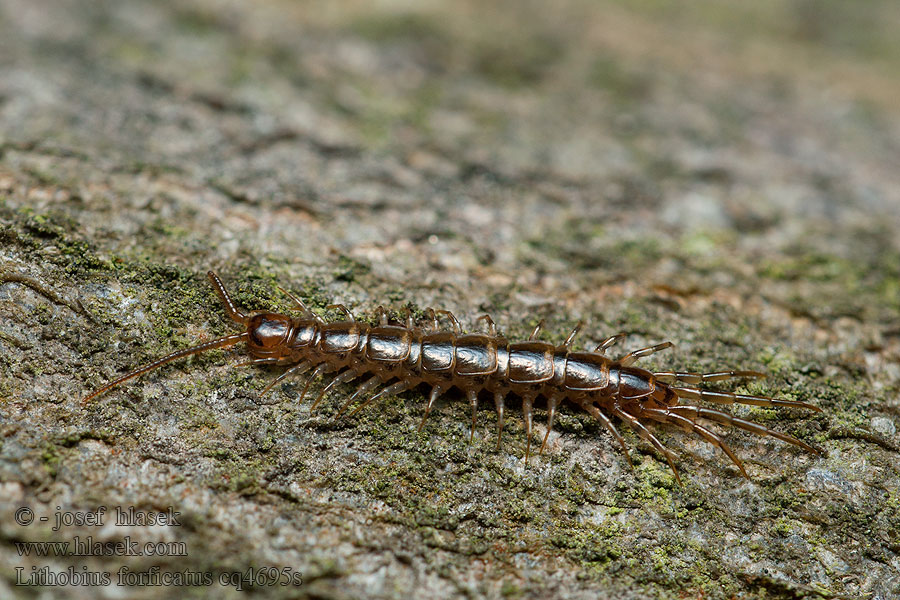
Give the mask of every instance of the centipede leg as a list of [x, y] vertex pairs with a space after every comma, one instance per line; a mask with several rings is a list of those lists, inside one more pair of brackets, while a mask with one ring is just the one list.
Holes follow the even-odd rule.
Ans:
[[439, 325], [437, 317], [435, 311], [431, 306], [425, 309], [425, 313], [430, 316], [431, 324], [431, 332], [439, 332]]
[[499, 449], [500, 447], [504, 425], [504, 407], [505, 409], [504, 395], [497, 391], [494, 395], [494, 400], [497, 417], [498, 435], [496, 448]]
[[547, 401], [548, 409], [548, 414], [547, 429], [543, 438], [539, 453], [542, 455], [546, 445], [554, 423], [557, 407], [561, 399], [561, 397], [553, 395], [549, 397]]
[[614, 438], [618, 442], [627, 461], [632, 468], [634, 467], [632, 460], [628, 452], [628, 449], [624, 439], [618, 431], [610, 419], [600, 410], [595, 406], [591, 404], [587, 404], [583, 408], [598, 421], [605, 426]]
[[331, 304], [326, 307], [326, 310], [330, 310], [335, 309], [341, 311], [346, 316], [348, 321], [355, 321], [354, 317], [350, 310], [343, 304]]
[[698, 434], [706, 441], [720, 448], [732, 461], [739, 469], [742, 475], [749, 480], [750, 478], [746, 471], [743, 463], [726, 442], [713, 432], [688, 418], [664, 410], [656, 409], [644, 409], [644, 414], [646, 414], [651, 418], [664, 423], [670, 423], [678, 425], [687, 432], [692, 432]]
[[328, 369], [328, 365], [326, 363], [322, 363], [317, 366], [313, 372], [307, 379], [303, 389], [298, 399], [298, 404], [302, 403], [305, 396], [313, 380], [323, 373]]
[[544, 325], [545, 321], [542, 318], [535, 327], [528, 339], [530, 342], [536, 339]]
[[738, 394], [731, 392], [704, 390], [674, 386], [669, 388], [681, 398], [687, 398], [697, 400], [704, 400], [721, 404], [743, 404], [768, 407], [789, 407], [809, 409], [821, 413], [821, 408], [804, 402], [772, 398], [761, 396]]
[[315, 410], [328, 392], [337, 385], [351, 381], [364, 373], [360, 371], [351, 369], [341, 373], [336, 376], [326, 385], [322, 389], [316, 398], [310, 409], [311, 412]]
[[418, 427], [418, 431], [422, 430], [435, 402], [444, 390], [443, 386], [435, 385], [432, 389], [421, 421]]
[[596, 347], [594, 351], [604, 355], [606, 350], [617, 342], [617, 341], [627, 337], [627, 333], [621, 332], [608, 337], [605, 339]]
[[376, 309], [375, 314], [378, 319], [379, 325], [383, 326], [388, 325], [388, 321], [387, 312], [383, 306], [379, 305]]
[[467, 390], [466, 394], [472, 408], [472, 415], [470, 439], [469, 443], [471, 444], [474, 440], [474, 436], [477, 420], [478, 392], [475, 390]]
[[652, 346], [640, 349], [629, 353], [620, 358], [616, 362], [622, 366], [629, 366], [639, 359], [653, 354], [665, 349], [672, 347], [674, 344], [669, 341]]
[[636, 417], [618, 408], [614, 408], [613, 413], [621, 419], [625, 421], [644, 439], [650, 442], [666, 459], [674, 475], [677, 482], [682, 485], [681, 479], [672, 454]]
[[311, 367], [311, 363], [307, 361], [303, 361], [287, 370], [278, 376], [261, 391], [259, 395], [261, 397], [265, 395], [276, 385], [294, 373], [303, 373]]
[[461, 334], [461, 324], [452, 312], [448, 310], [444, 309], [440, 309], [435, 312], [438, 314], [443, 314], [447, 315], [451, 323], [452, 328], [455, 334]]
[[476, 318], [476, 323], [479, 321], [484, 320], [486, 323], [487, 332], [489, 336], [496, 336], [496, 329], [495, 324], [492, 318], [487, 314], [480, 316], [477, 320]]
[[336, 414], [335, 419], [339, 418], [358, 397], [367, 393], [376, 387], [381, 383], [381, 378], [374, 376], [363, 382], [345, 402]]
[[822, 455], [823, 452], [794, 437], [768, 428], [760, 424], [736, 417], [726, 412], [687, 405], [669, 406], [666, 411], [684, 416], [692, 421], [698, 418], [710, 420], [727, 426], [731, 426], [763, 436], [772, 437], [801, 448], [815, 454]]
[[365, 401], [352, 411], [349, 416], [353, 417], [369, 404], [380, 398], [398, 394], [411, 388], [415, 384], [405, 381], [399, 381], [390, 385]]
[[526, 443], [525, 463], [527, 464], [530, 456], [530, 451], [533, 422], [533, 402], [536, 396], [532, 395], [526, 395], [523, 399], [523, 403], [522, 407], [524, 423], [525, 423]]
[[565, 347], [569, 347], [569, 346], [573, 341], [576, 336], [583, 327], [585, 322], [579, 321], [573, 329], [562, 345]]
[[655, 372], [653, 376], [663, 383], [672, 384], [680, 381], [694, 385], [702, 383], [715, 382], [736, 378], [764, 378], [768, 375], [757, 371], [743, 370], [728, 370], [725, 371], [705, 373], [669, 371], [661, 372]]

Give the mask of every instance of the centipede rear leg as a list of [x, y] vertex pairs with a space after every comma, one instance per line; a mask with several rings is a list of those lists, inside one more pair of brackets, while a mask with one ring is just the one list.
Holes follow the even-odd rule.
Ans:
[[622, 409], [615, 406], [612, 413], [630, 425], [629, 426], [637, 432], [640, 437], [651, 443], [651, 445], [663, 455], [667, 461], [674, 475], [677, 482], [681, 484], [679, 472], [674, 461], [674, 455], [641, 423], [639, 419]]
[[742, 404], [766, 407], [786, 407], [801, 408], [821, 412], [822, 409], [814, 405], [798, 401], [773, 398], [762, 396], [739, 394], [731, 392], [707, 390], [677, 386], [669, 388], [680, 398], [686, 398], [694, 400], [703, 400], [720, 404]]
[[726, 412], [689, 405], [667, 407], [664, 412], [680, 415], [694, 422], [698, 419], [704, 419], [728, 426], [732, 426], [762, 436], [772, 437], [796, 446], [804, 450], [821, 456], [823, 452], [792, 436], [776, 431], [754, 422], [736, 417]]
[[658, 380], [664, 383], [673, 384], [679, 381], [694, 385], [705, 383], [718, 382], [738, 378], [766, 378], [767, 374], [756, 371], [746, 370], [728, 370], [707, 373], [672, 371], [657, 372], [653, 373], [654, 377]]
[[738, 468], [745, 478], [750, 479], [749, 474], [747, 473], [742, 460], [736, 455], [731, 447], [720, 437], [694, 420], [687, 418], [677, 414], [655, 409], [646, 409], [642, 412], [650, 418], [662, 423], [669, 423], [678, 426], [688, 433], [696, 433], [706, 441], [716, 446], [725, 453]]

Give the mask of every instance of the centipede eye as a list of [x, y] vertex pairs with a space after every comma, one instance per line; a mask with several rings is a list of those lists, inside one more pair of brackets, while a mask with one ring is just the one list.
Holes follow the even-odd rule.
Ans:
[[291, 321], [289, 317], [275, 313], [262, 313], [251, 316], [248, 325], [249, 340], [251, 345], [263, 349], [269, 349], [274, 348], [284, 343], [289, 335], [291, 330]]

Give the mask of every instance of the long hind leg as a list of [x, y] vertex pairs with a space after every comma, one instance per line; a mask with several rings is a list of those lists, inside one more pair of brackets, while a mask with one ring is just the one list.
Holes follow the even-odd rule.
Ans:
[[679, 426], [688, 433], [695, 433], [699, 435], [708, 442], [720, 448], [732, 461], [739, 469], [745, 478], [750, 479], [744, 467], [743, 463], [736, 455], [728, 444], [717, 435], [708, 429], [697, 423], [687, 418], [677, 414], [658, 409], [644, 409], [643, 413], [649, 417], [660, 422], [673, 424]]
[[670, 451], [634, 416], [618, 408], [614, 408], [612, 412], [621, 419], [625, 421], [644, 439], [650, 442], [666, 459], [678, 483], [681, 484], [680, 476], [677, 468], [674, 462], [674, 457]]
[[655, 372], [654, 376], [658, 380], [664, 383], [671, 384], [681, 381], [689, 384], [696, 385], [701, 383], [716, 382], [736, 378], [764, 378], [768, 375], [757, 371], [745, 370], [728, 370], [724, 371], [706, 373], [673, 371]]
[[810, 404], [798, 401], [779, 399], [761, 396], [738, 394], [731, 392], [704, 390], [675, 386], [669, 388], [681, 398], [687, 398], [695, 400], [704, 400], [721, 404], [743, 404], [768, 407], [788, 407], [803, 408], [821, 412], [821, 408]]
[[768, 428], [760, 424], [739, 418], [722, 411], [687, 405], [669, 406], [665, 411], [683, 416], [694, 422], [699, 418], [710, 420], [727, 426], [731, 426], [763, 436], [772, 437], [799, 447], [809, 452], [822, 455], [823, 452], [794, 437]]

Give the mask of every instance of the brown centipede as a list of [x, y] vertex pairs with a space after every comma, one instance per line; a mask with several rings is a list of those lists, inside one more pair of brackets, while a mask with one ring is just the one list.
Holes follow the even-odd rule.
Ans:
[[[343, 304], [329, 306], [346, 314], [347, 320], [328, 323], [308, 309], [298, 297], [279, 287], [294, 303], [300, 317], [266, 311], [240, 312], [218, 276], [212, 270], [207, 273], [229, 317], [246, 328], [244, 332], [224, 336], [168, 355], [132, 371], [86, 396], [84, 403], [125, 382], [175, 360], [212, 349], [246, 343], [251, 365], [280, 365], [289, 367], [266, 386], [261, 395], [289, 376], [312, 370], [300, 396], [301, 403], [314, 379], [327, 372], [336, 374], [320, 391], [312, 406], [313, 411], [334, 386], [368, 376], [336, 413], [341, 416], [357, 400], [384, 386], [353, 409], [351, 416], [377, 400], [424, 384], [432, 387], [419, 427], [420, 431], [439, 396], [454, 387], [462, 390], [472, 407], [472, 438], [475, 430], [480, 393], [492, 393], [498, 422], [497, 447], [502, 439], [506, 395], [513, 394], [521, 398], [526, 440], [526, 462], [530, 454], [534, 401], [541, 397], [546, 401], [548, 417], [540, 452], [545, 448], [560, 403], [565, 399], [583, 409], [613, 436], [631, 465], [628, 449], [612, 418], [623, 421], [664, 456], [679, 483], [681, 479], [672, 454], [645, 424], [651, 421], [675, 425], [704, 439], [724, 452], [744, 477], [750, 478], [741, 459], [706, 422], [730, 426], [763, 436], [770, 436], [819, 456], [825, 453], [794, 437], [720, 410], [680, 403], [682, 399], [772, 407], [791, 407], [822, 411], [816, 406], [798, 401], [688, 387], [735, 378], [765, 377], [763, 373], [747, 370], [730, 370], [707, 373], [673, 371], [653, 372], [632, 366], [636, 361], [672, 346], [670, 341], [632, 351], [615, 360], [606, 356], [606, 351], [626, 334], [620, 333], [606, 338], [591, 352], [572, 351], [571, 345], [581, 326], [580, 322], [560, 346], [537, 340], [540, 323], [526, 342], [510, 342], [498, 334], [488, 314], [477, 319], [486, 321], [487, 334], [463, 333], [456, 317], [450, 311], [427, 309], [432, 325], [427, 331], [415, 325], [409, 312], [404, 325], [390, 325], [384, 307], [377, 307], [378, 326], [358, 321]], [[438, 315], [447, 315], [452, 329], [440, 330]]]

